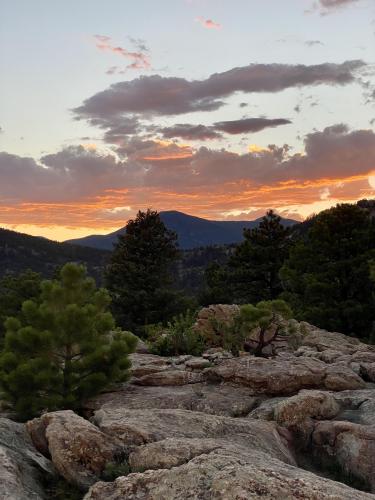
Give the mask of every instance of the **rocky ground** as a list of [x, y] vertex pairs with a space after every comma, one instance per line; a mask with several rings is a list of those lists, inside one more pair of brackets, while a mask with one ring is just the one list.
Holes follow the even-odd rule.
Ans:
[[[146, 353], [143, 345], [132, 357], [133, 379], [117, 391], [103, 394], [87, 403], [82, 417], [70, 411], [48, 413], [23, 425], [4, 418], [0, 418], [0, 498], [6, 500], [44, 499], [43, 480], [58, 474], [80, 489], [85, 500], [246, 499], [285, 499], [338, 500], [375, 499], [375, 349], [338, 333], [329, 333], [308, 325], [301, 347], [293, 352], [285, 350], [273, 358], [258, 358], [248, 355], [236, 358], [218, 349], [209, 351], [200, 358], [189, 356], [163, 358]], [[109, 482], [101, 480], [107, 463], [128, 466], [129, 473]]]

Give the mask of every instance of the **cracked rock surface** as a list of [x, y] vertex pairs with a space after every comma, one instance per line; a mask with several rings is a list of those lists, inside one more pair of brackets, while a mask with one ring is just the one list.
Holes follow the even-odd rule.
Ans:
[[[305, 325], [307, 333], [302, 344], [296, 351], [284, 350], [272, 358], [258, 358], [248, 355], [235, 358], [221, 349], [211, 349], [201, 357], [185, 356], [165, 358], [149, 354], [145, 348], [132, 355], [133, 378], [113, 392], [104, 393], [86, 403], [83, 410], [84, 418], [70, 411], [47, 413], [27, 424], [30, 440], [23, 426], [5, 419], [9, 436], [21, 433], [27, 445], [13, 447], [1, 441], [0, 498], [34, 498], [23, 491], [34, 492], [36, 500], [44, 498], [37, 471], [44, 470], [53, 473], [50, 458], [60, 474], [71, 483], [80, 486], [85, 500], [186, 500], [241, 500], [248, 499], [279, 500], [358, 500], [375, 499], [375, 393], [373, 379], [375, 349], [351, 338]], [[125, 464], [130, 472], [110, 482], [100, 480], [107, 463]], [[19, 496], [5, 496], [6, 488], [12, 488]], [[25, 482], [16, 487], [20, 469]], [[13, 461], [10, 467], [4, 449]]]

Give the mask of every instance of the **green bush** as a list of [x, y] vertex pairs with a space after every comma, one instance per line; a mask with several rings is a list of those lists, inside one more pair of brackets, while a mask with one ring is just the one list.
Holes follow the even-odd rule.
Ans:
[[238, 356], [240, 351], [246, 350], [258, 356], [263, 356], [263, 350], [271, 344], [285, 338], [292, 347], [296, 348], [299, 342], [301, 334], [300, 328], [290, 321], [292, 312], [288, 305], [282, 300], [261, 301], [257, 305], [249, 304], [242, 305], [238, 314], [233, 316], [232, 320], [225, 322], [212, 318], [210, 328], [206, 332], [202, 332], [204, 344], [207, 348], [212, 347], [221, 347], [226, 350], [230, 351], [233, 355]]
[[162, 356], [171, 356], [187, 354], [199, 356], [204, 351], [205, 347], [204, 339], [200, 333], [194, 329], [194, 325], [196, 318], [196, 314], [188, 310], [185, 314], [181, 314], [177, 316], [168, 324], [166, 328], [160, 327], [159, 332], [154, 329], [153, 334], [154, 338], [151, 342], [151, 352]]
[[128, 463], [125, 459], [124, 461], [120, 461], [108, 462], [105, 467], [101, 475], [101, 479], [104, 481], [109, 482], [115, 481], [114, 480], [119, 477], [128, 475], [131, 471]]
[[230, 321], [221, 321], [213, 317], [210, 319], [210, 328], [202, 332], [203, 337], [206, 348], [211, 348], [220, 347], [232, 353], [233, 355], [238, 356], [240, 350], [243, 350], [243, 344], [245, 339], [240, 314], [236, 314]]

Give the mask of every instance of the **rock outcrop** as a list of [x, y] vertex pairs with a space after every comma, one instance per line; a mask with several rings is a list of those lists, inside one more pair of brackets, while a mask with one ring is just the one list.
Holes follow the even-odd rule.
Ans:
[[[273, 358], [258, 358], [248, 355], [236, 358], [219, 348], [211, 349], [200, 358], [189, 356], [165, 358], [149, 355], [135, 355], [134, 380], [120, 391], [104, 394], [88, 403], [87, 412], [93, 415], [92, 422], [106, 435], [121, 442], [126, 450], [131, 473], [111, 483], [99, 482], [92, 486], [85, 498], [91, 500], [102, 498], [115, 499], [207, 498], [330, 499], [356, 499], [375, 498], [371, 493], [361, 491], [331, 479], [349, 482], [364, 489], [374, 489], [375, 470], [371, 460], [375, 401], [375, 392], [371, 384], [375, 350], [357, 340], [304, 325], [306, 335], [296, 352], [283, 352]], [[339, 477], [331, 472], [335, 467], [343, 470]], [[301, 452], [308, 458], [300, 461]]]
[[238, 446], [229, 447], [212, 449], [209, 453], [200, 454], [178, 467], [149, 470], [143, 473], [133, 473], [126, 477], [121, 477], [112, 483], [99, 482], [93, 486], [85, 497], [85, 500], [121, 500], [125, 499], [134, 500], [160, 500], [164, 499], [183, 500], [187, 498], [198, 499], [216, 499], [229, 500], [236, 499], [295, 500], [299, 499], [318, 500], [362, 500], [373, 499], [374, 495], [360, 492], [342, 484], [322, 478], [276, 459], [267, 454], [254, 450], [245, 450]]
[[47, 413], [36, 419], [30, 421], [26, 424], [27, 429], [36, 448], [45, 455], [50, 456], [53, 463], [60, 475], [70, 483], [75, 485], [84, 491], [98, 480], [107, 463], [112, 461], [120, 451], [120, 447], [115, 439], [104, 434], [95, 426], [70, 410]]
[[232, 444], [236, 443], [267, 452], [294, 465], [294, 460], [287, 446], [284, 436], [279, 434], [277, 425], [272, 422], [267, 422], [259, 420], [255, 421], [249, 419], [225, 417], [184, 410], [131, 410], [124, 408], [118, 408], [114, 410], [107, 408], [96, 412], [93, 421], [104, 434], [118, 438], [127, 447], [134, 445], [142, 445], [171, 438], [204, 439], [208, 438], [223, 439]]
[[375, 492], [375, 465], [374, 461], [375, 453], [375, 426], [364, 426], [350, 422], [338, 421], [324, 421], [315, 424], [312, 436], [312, 450], [317, 460], [325, 467], [339, 467], [344, 475], [362, 480], [363, 484]]
[[130, 385], [124, 390], [113, 393], [105, 393], [87, 402], [86, 407], [86, 413], [89, 417], [96, 410], [109, 408], [111, 410], [117, 408], [140, 409], [183, 409], [217, 415], [236, 417], [248, 415], [259, 403], [261, 398], [250, 395], [247, 388], [228, 384], [214, 385], [200, 383], [181, 386], [162, 386], [158, 387], [136, 386]]
[[4, 418], [0, 418], [0, 498], [3, 500], [44, 500], [46, 496], [42, 483], [52, 479], [55, 475], [54, 469], [50, 461], [37, 451], [34, 447], [24, 425]]
[[196, 322], [194, 326], [196, 329], [209, 335], [211, 333], [213, 336], [215, 333], [215, 326], [226, 325], [231, 324], [235, 316], [239, 314], [240, 310], [240, 306], [233, 304], [234, 305], [222, 304], [216, 304], [201, 309], [198, 314]]
[[251, 356], [233, 359], [214, 367], [205, 370], [206, 378], [212, 382], [229, 382], [245, 386], [257, 394], [282, 395], [292, 394], [304, 388], [320, 388], [337, 391], [353, 389], [360, 389], [365, 387], [365, 381], [349, 367], [343, 364], [329, 365], [320, 360], [302, 356], [298, 357], [286, 355], [274, 359], [256, 358]]
[[[31, 421], [24, 425], [0, 418], [0, 497], [8, 500], [45, 499], [40, 480], [41, 474], [53, 476], [55, 470], [69, 482], [86, 492], [85, 500], [165, 500], [201, 499], [346, 500], [375, 499], [375, 387], [374, 383], [375, 349], [356, 340], [304, 324], [302, 344], [295, 350], [288, 344], [273, 358], [259, 358], [243, 353], [238, 359], [220, 348], [212, 348], [200, 357], [191, 356], [161, 357], [148, 353], [145, 345], [132, 355], [132, 379], [112, 392], [104, 393], [86, 403], [83, 418], [70, 411], [51, 412]], [[210, 314], [227, 321], [236, 310], [232, 307], [216, 306], [203, 313], [199, 319], [201, 327], [212, 325]], [[125, 475], [111, 482], [100, 481], [108, 464], [114, 464]]]

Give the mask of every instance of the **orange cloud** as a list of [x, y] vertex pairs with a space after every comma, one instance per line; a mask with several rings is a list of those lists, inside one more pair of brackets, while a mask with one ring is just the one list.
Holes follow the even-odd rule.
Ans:
[[[111, 42], [111, 38], [107, 36], [103, 35], [93, 35], [96, 42], [96, 46], [99, 50], [104, 51], [108, 51], [121, 56], [128, 59], [132, 61], [127, 67], [129, 69], [148, 69], [151, 67], [149, 55], [144, 52], [140, 51], [130, 51], [120, 46], [114, 46]], [[113, 66], [107, 71], [108, 74], [112, 74], [116, 72], [117, 67]]]
[[206, 19], [201, 16], [200, 16], [196, 18], [196, 21], [200, 23], [204, 28], [209, 29], [221, 29], [222, 27], [223, 26], [219, 23], [215, 22], [214, 21], [210, 19]]
[[[177, 210], [212, 219], [235, 218], [242, 214], [258, 214], [272, 208], [304, 216], [340, 201], [351, 201], [363, 198], [372, 198], [375, 194], [374, 168], [375, 156], [375, 133], [368, 130], [350, 131], [342, 126], [335, 126], [306, 136], [304, 154], [291, 155], [287, 148], [273, 146], [263, 150], [239, 154], [227, 150], [195, 149], [186, 144], [137, 138], [123, 143], [117, 156], [89, 148], [71, 146], [37, 161], [0, 152], [0, 224], [8, 227], [29, 226], [34, 234], [50, 236], [52, 228], [57, 227], [55, 239], [74, 236], [72, 232], [108, 232], [123, 225], [137, 210], [151, 207], [161, 210]], [[39, 227], [39, 233], [34, 232]]]

